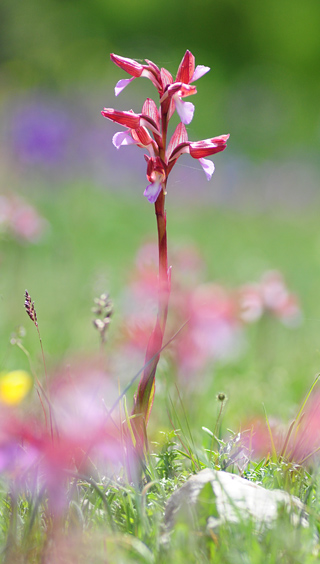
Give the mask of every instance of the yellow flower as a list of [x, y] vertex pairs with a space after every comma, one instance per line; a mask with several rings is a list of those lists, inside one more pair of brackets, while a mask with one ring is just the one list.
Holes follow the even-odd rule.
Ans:
[[31, 375], [27, 372], [23, 370], [16, 370], [9, 372], [5, 373], [5, 372], [0, 373], [0, 402], [4, 403], [8, 405], [17, 405], [23, 400], [30, 390], [32, 386], [32, 379]]

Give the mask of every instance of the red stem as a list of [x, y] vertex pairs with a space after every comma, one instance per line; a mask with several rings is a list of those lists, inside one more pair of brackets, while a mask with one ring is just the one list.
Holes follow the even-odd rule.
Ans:
[[[165, 201], [165, 186], [155, 203], [155, 212], [157, 221], [158, 237], [159, 261], [159, 282], [158, 311], [156, 323], [153, 331], [149, 339], [145, 360], [146, 364], [155, 356], [154, 360], [145, 368], [143, 375], [139, 383], [133, 410], [132, 415], [140, 415], [145, 424], [145, 426], [148, 422], [153, 403], [155, 384], [155, 375], [160, 356], [159, 352], [162, 346], [164, 333], [167, 319], [169, 297], [170, 291], [170, 281], [168, 269], [167, 248], [166, 215], [164, 207]], [[141, 422], [133, 419], [135, 428], [141, 438]]]
[[[146, 429], [153, 403], [155, 390], [155, 375], [160, 356], [167, 319], [170, 290], [170, 276], [168, 267], [167, 248], [166, 214], [165, 209], [166, 179], [162, 186], [162, 189], [155, 203], [155, 211], [157, 223], [158, 239], [159, 265], [158, 312], [155, 326], [149, 340], [146, 353], [145, 360], [146, 367], [140, 380], [134, 401], [132, 425], [137, 443], [138, 451], [143, 449], [147, 444]], [[161, 107], [162, 137], [162, 147], [159, 151], [159, 155], [166, 168], [167, 114], [163, 112]]]

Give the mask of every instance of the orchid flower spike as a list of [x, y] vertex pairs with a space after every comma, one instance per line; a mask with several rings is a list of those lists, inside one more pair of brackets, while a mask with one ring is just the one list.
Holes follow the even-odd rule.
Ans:
[[[131, 78], [119, 80], [115, 88], [116, 97], [133, 80], [140, 77], [149, 78], [158, 92], [159, 98], [159, 108], [152, 98], [147, 98], [143, 105], [141, 113], [136, 113], [132, 110], [126, 111], [121, 111], [110, 108], [106, 108], [101, 112], [104, 117], [124, 127], [126, 129], [115, 133], [112, 139], [114, 146], [118, 149], [123, 146], [134, 144], [148, 152], [145, 156], [147, 163], [147, 178], [149, 183], [144, 193], [150, 203], [156, 203], [161, 192], [166, 193], [167, 177], [181, 154], [188, 153], [193, 158], [198, 160], [204, 171], [209, 181], [214, 171], [214, 163], [206, 157], [225, 150], [229, 134], [194, 142], [189, 141], [185, 126], [192, 121], [194, 113], [194, 105], [190, 102], [183, 99], [196, 94], [197, 90], [193, 83], [207, 73], [211, 69], [203, 65], [195, 66], [195, 59], [192, 53], [187, 49], [179, 65], [175, 80], [167, 69], [161, 68], [147, 58], [144, 64], [129, 58], [111, 54], [111, 60], [118, 66], [129, 74]], [[168, 122], [176, 110], [180, 121], [167, 147]]]

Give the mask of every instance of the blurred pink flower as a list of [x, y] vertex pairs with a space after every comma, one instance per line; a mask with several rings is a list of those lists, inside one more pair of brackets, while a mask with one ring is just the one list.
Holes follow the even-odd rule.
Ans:
[[0, 473], [6, 473], [12, 479], [20, 481], [27, 473], [33, 464], [37, 461], [38, 455], [38, 451], [35, 447], [30, 448], [26, 448], [22, 440], [24, 424], [17, 416], [14, 410], [10, 409], [5, 409], [2, 407], [0, 419]]
[[264, 312], [264, 307], [263, 300], [261, 295], [260, 286], [257, 284], [248, 284], [239, 289], [240, 317], [245, 323], [250, 323], [255, 322], [261, 318]]
[[142, 312], [138, 315], [134, 315], [126, 317], [126, 322], [123, 336], [126, 342], [126, 347], [128, 352], [133, 349], [138, 352], [144, 353], [150, 337], [150, 334], [153, 328], [154, 322], [154, 313]]
[[32, 243], [37, 242], [42, 236], [48, 223], [37, 213], [34, 207], [27, 203], [21, 198], [17, 196], [4, 196], [0, 196], [0, 229], [4, 229], [20, 240]]
[[177, 359], [180, 371], [188, 373], [203, 369], [207, 361], [222, 360], [236, 356], [240, 352], [242, 344], [242, 327], [237, 317], [237, 305], [233, 297], [223, 288], [214, 284], [207, 284], [198, 287], [191, 293], [185, 303], [185, 315], [189, 317], [189, 322], [177, 342]]
[[243, 321], [248, 323], [257, 321], [265, 313], [269, 313], [275, 316], [284, 324], [288, 326], [295, 326], [299, 325], [302, 319], [302, 315], [301, 310], [297, 296], [289, 291], [281, 273], [277, 271], [269, 271], [264, 274], [259, 283], [246, 285], [239, 289], [239, 300], [240, 316]]
[[265, 273], [261, 280], [261, 289], [263, 301], [266, 309], [273, 313], [277, 317], [286, 325], [291, 326], [295, 326], [301, 322], [301, 311], [297, 297], [288, 290], [283, 277], [281, 273], [277, 271], [272, 271]]
[[[264, 457], [272, 456], [272, 446], [270, 434], [265, 419], [257, 417], [246, 422], [241, 426], [244, 430], [241, 435], [243, 445], [249, 453], [254, 459], [260, 459]], [[284, 431], [278, 421], [270, 419], [269, 423], [272, 435], [272, 439], [277, 453], [281, 453], [281, 447], [284, 440]]]
[[133, 272], [130, 280], [123, 297], [125, 310], [125, 322], [122, 329], [123, 345], [127, 352], [135, 350], [139, 353], [144, 353], [152, 331], [157, 307], [158, 289], [157, 256], [158, 251], [156, 245], [150, 244], [146, 244], [140, 248], [136, 260], [136, 267]]
[[308, 401], [303, 414], [300, 420], [297, 424], [290, 438], [289, 444], [286, 450], [290, 460], [301, 463], [305, 461], [311, 462], [312, 461], [319, 460], [320, 450], [320, 393], [316, 392]]
[[[205, 370], [207, 363], [231, 360], [239, 355], [244, 348], [245, 341], [244, 324], [255, 322], [268, 312], [287, 324], [297, 322], [301, 317], [298, 299], [288, 290], [280, 273], [274, 271], [264, 274], [260, 282], [247, 285], [232, 291], [215, 284], [198, 285], [205, 272], [205, 265], [195, 247], [185, 246], [172, 250], [172, 259], [176, 266], [174, 279], [171, 287], [170, 306], [166, 336], [171, 337], [187, 321], [186, 325], [178, 336], [170, 345], [171, 358], [176, 364], [179, 376], [190, 375]], [[122, 344], [126, 355], [132, 355], [135, 351], [140, 357], [147, 343], [156, 309], [158, 286], [157, 263], [157, 245], [148, 243], [141, 247], [137, 254], [136, 265], [124, 295], [125, 318], [122, 331]]]
[[53, 435], [51, 432], [48, 415], [46, 425], [42, 417], [30, 416], [19, 417], [6, 410], [6, 417], [2, 416], [0, 422], [0, 471], [5, 472], [15, 483], [19, 489], [30, 476], [32, 483], [37, 483], [39, 488], [44, 488], [51, 511], [55, 514], [61, 513], [68, 502], [68, 480], [79, 472], [91, 476], [93, 468], [104, 475], [116, 465], [123, 463], [126, 448], [121, 437], [120, 425], [115, 412], [109, 418], [108, 410], [117, 393], [107, 376], [93, 364], [91, 366], [79, 362], [75, 368], [69, 367], [56, 376], [51, 386], [50, 395]]
[[257, 418], [242, 426], [248, 431], [243, 436], [243, 441], [253, 457], [258, 459], [272, 455], [273, 445], [278, 456], [297, 464], [308, 464], [317, 462], [320, 458], [320, 393], [318, 392], [309, 398], [304, 410], [299, 420], [292, 425], [283, 425], [276, 421], [269, 420], [273, 444], [272, 446], [270, 434], [265, 420]]
[[137, 271], [142, 272], [147, 268], [152, 268], [157, 275], [158, 248], [155, 242], [147, 242], [141, 246], [138, 250], [136, 257], [135, 263]]

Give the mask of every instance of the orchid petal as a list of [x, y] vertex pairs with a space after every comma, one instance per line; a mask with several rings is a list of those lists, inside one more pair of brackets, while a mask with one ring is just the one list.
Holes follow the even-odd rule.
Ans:
[[132, 77], [137, 77], [141, 76], [144, 66], [133, 59], [119, 56], [111, 52], [110, 56], [111, 60], [118, 66], [122, 69], [129, 73]]
[[203, 76], [205, 74], [210, 71], [210, 67], [209, 67], [202, 65], [198, 65], [195, 70], [191, 79], [190, 82], [191, 83], [197, 80]]
[[151, 143], [152, 145], [152, 139], [148, 131], [145, 127], [140, 127], [135, 130], [131, 130], [131, 133], [134, 140], [139, 144], [145, 147], [148, 147]]
[[115, 96], [118, 96], [126, 87], [129, 83], [133, 81], [135, 77], [133, 77], [129, 79], [122, 79], [118, 81], [116, 85], [114, 90], [115, 92]]
[[140, 126], [141, 116], [140, 114], [135, 114], [132, 110], [128, 111], [119, 111], [112, 108], [105, 108], [101, 112], [102, 116], [116, 123], [118, 123], [130, 129], [135, 129]]
[[209, 160], [204, 158], [203, 158], [198, 159], [198, 160], [202, 167], [205, 173], [206, 177], [208, 181], [212, 178], [213, 173], [215, 169], [215, 166], [213, 162]]
[[189, 84], [190, 80], [194, 73], [195, 65], [195, 58], [192, 53], [188, 50], [187, 50], [184, 55], [178, 69], [176, 80], [177, 81], [181, 81], [185, 83]]
[[155, 203], [161, 191], [162, 187], [160, 179], [159, 179], [147, 186], [144, 192], [144, 196], [147, 197], [148, 201], [151, 203]]
[[185, 127], [183, 123], [180, 122], [177, 126], [173, 135], [170, 140], [169, 145], [168, 143], [167, 153], [168, 163], [170, 160], [170, 158], [174, 150], [179, 144], [184, 143], [188, 143], [188, 135]]
[[156, 124], [158, 129], [160, 130], [160, 123], [159, 112], [155, 102], [151, 98], [147, 98], [144, 103], [142, 109], [142, 114], [145, 115], [149, 116]]
[[221, 136], [196, 142], [190, 142], [190, 153], [192, 157], [198, 159], [209, 156], [222, 151], [226, 149], [226, 143], [230, 135], [223, 135]]
[[160, 70], [161, 75], [162, 87], [164, 91], [166, 87], [168, 85], [174, 84], [173, 83], [173, 79], [171, 73], [164, 68], [161, 68], [161, 72]]
[[157, 123], [151, 118], [147, 115], [145, 115], [141, 114], [140, 121], [140, 125], [143, 126], [147, 128], [157, 135], [160, 135], [160, 132], [157, 127]]
[[125, 131], [121, 131], [114, 134], [112, 141], [113, 145], [118, 149], [122, 146], [130, 145], [131, 144], [135, 144], [135, 142], [129, 132]]
[[190, 102], [184, 102], [177, 96], [173, 96], [177, 112], [183, 124], [187, 125], [190, 124], [193, 118], [195, 106]]

